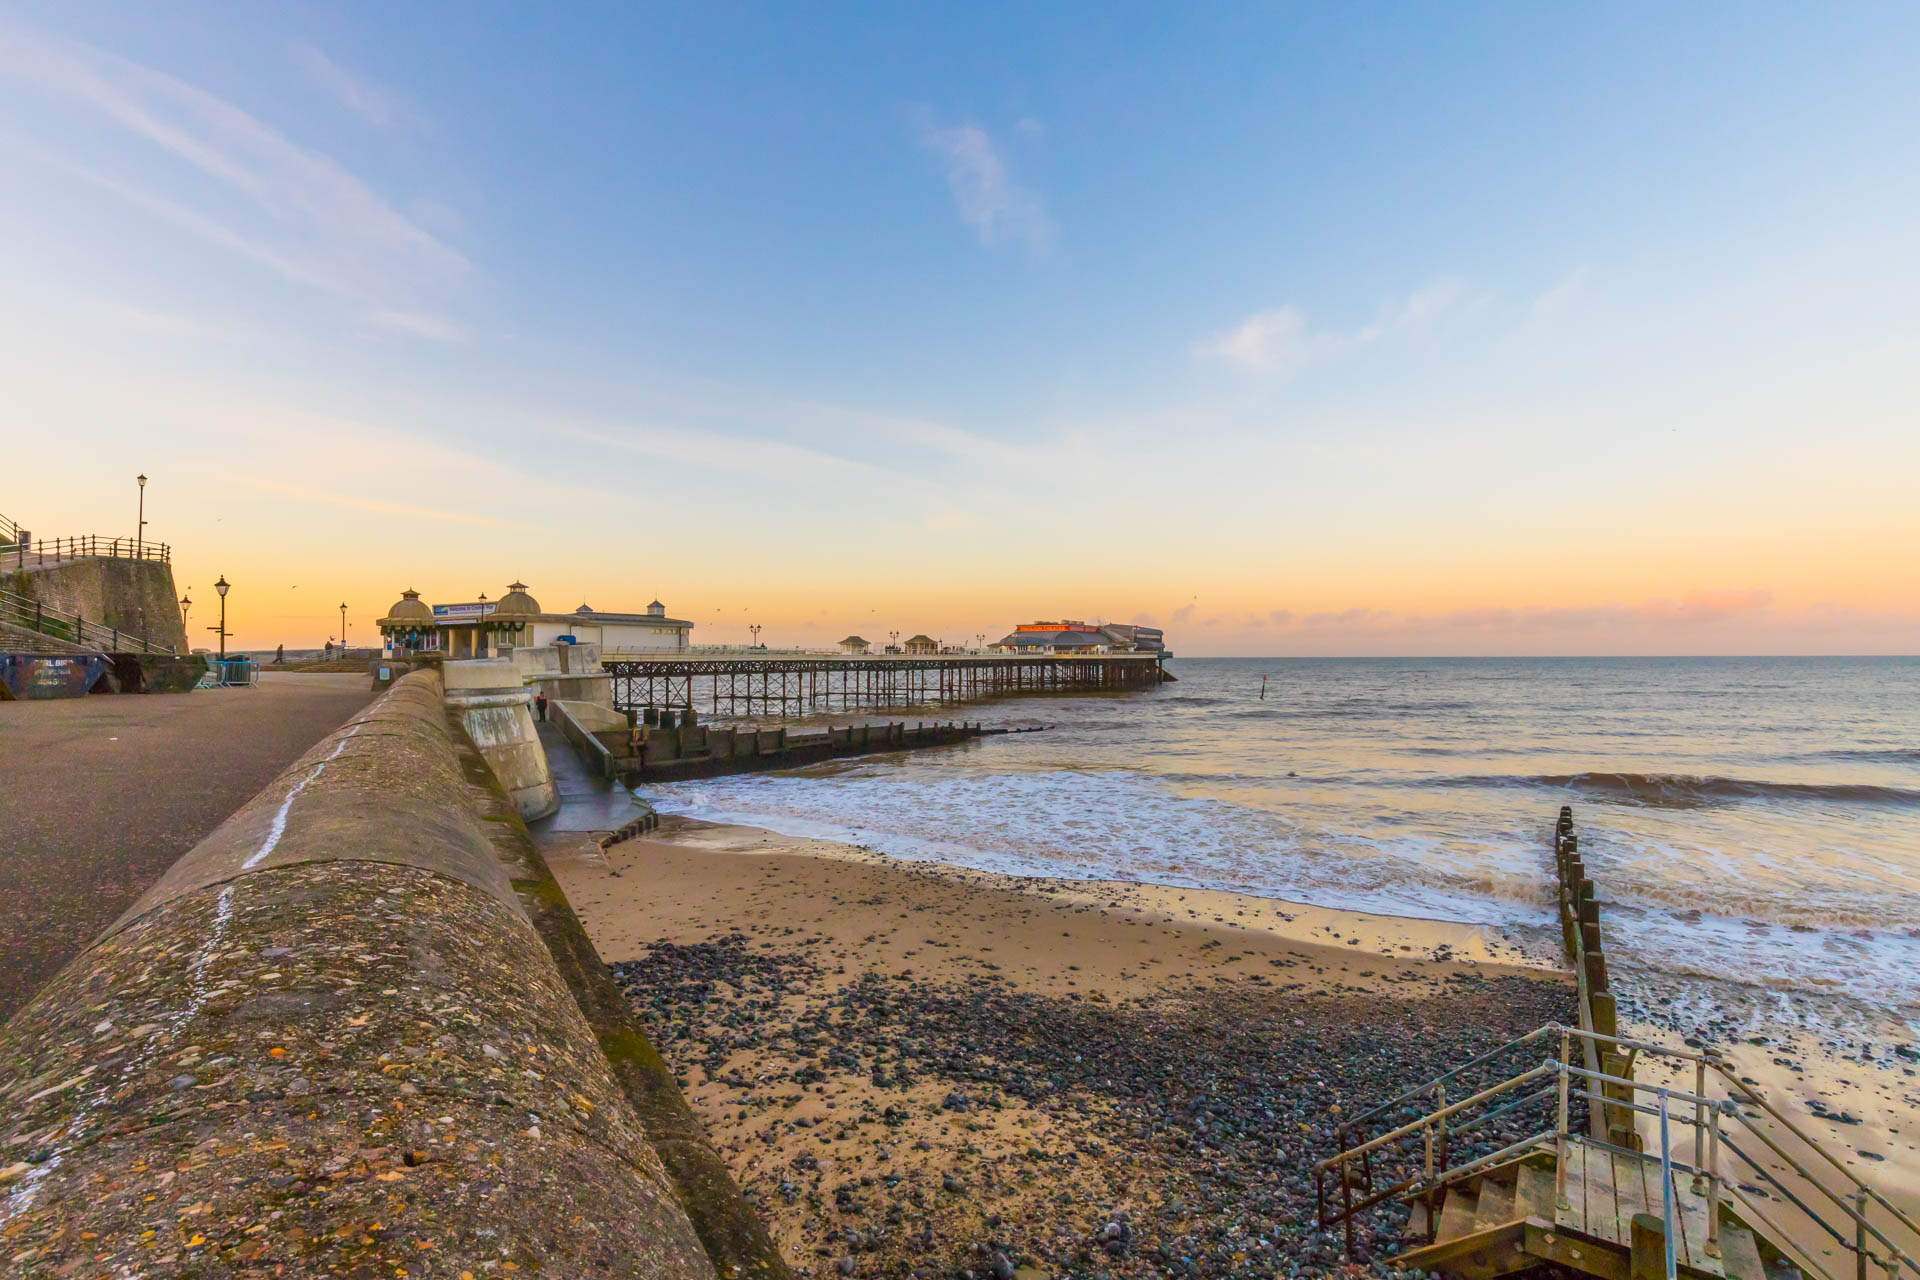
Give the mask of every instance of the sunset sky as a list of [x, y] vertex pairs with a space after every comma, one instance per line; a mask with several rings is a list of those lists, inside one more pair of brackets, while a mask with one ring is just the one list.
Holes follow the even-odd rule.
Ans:
[[223, 573], [237, 646], [312, 646], [337, 633], [342, 600], [357, 644], [404, 587], [456, 601], [523, 579], [547, 608], [637, 609], [657, 596], [705, 642], [804, 644], [919, 630], [953, 642], [1058, 615], [1158, 623], [1179, 654], [1920, 652], [1920, 9], [1911, 5], [874, 5], [0, 4], [0, 375], [8, 411], [0, 512], [42, 535], [133, 533], [137, 472], [145, 472], [150, 537], [170, 543], [198, 645]]

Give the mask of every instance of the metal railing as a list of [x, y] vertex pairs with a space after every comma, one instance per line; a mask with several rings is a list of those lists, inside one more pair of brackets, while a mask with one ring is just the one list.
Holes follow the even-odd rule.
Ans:
[[170, 546], [165, 543], [129, 538], [109, 538], [90, 535], [33, 540], [21, 539], [16, 526], [11, 539], [11, 545], [0, 551], [0, 567], [10, 555], [16, 569], [24, 567], [29, 556], [39, 564], [89, 558], [105, 558], [147, 560], [170, 564]]
[[[1551, 1023], [1347, 1121], [1335, 1131], [1344, 1143], [1416, 1099], [1432, 1101], [1432, 1111], [1317, 1163], [1313, 1171], [1321, 1229], [1345, 1223], [1348, 1252], [1353, 1252], [1353, 1218], [1389, 1199], [1425, 1199], [1432, 1228], [1439, 1193], [1450, 1184], [1536, 1149], [1554, 1151], [1557, 1204], [1564, 1209], [1570, 1149], [1575, 1140], [1639, 1160], [1657, 1157], [1582, 1132], [1576, 1104], [1583, 1103], [1608, 1122], [1595, 1132], [1633, 1131], [1638, 1116], [1657, 1120], [1658, 1154], [1663, 1176], [1668, 1278], [1677, 1271], [1673, 1173], [1693, 1174], [1692, 1189], [1711, 1205], [1707, 1252], [1718, 1253], [1721, 1204], [1732, 1204], [1772, 1245], [1809, 1276], [1839, 1280], [1812, 1245], [1826, 1237], [1854, 1256], [1853, 1280], [1871, 1280], [1868, 1268], [1878, 1266], [1888, 1280], [1920, 1279], [1920, 1262], [1869, 1218], [1874, 1209], [1920, 1238], [1920, 1224], [1849, 1170], [1833, 1153], [1736, 1076], [1718, 1054], [1691, 1052]], [[1692, 1066], [1692, 1089], [1654, 1085], [1573, 1062], [1576, 1053], [1589, 1046], [1616, 1062], [1651, 1056]], [[1453, 1146], [1467, 1134], [1503, 1118], [1518, 1119], [1550, 1098], [1552, 1105], [1542, 1127], [1463, 1163], [1452, 1163]], [[1448, 1104], [1447, 1092], [1470, 1072], [1545, 1040], [1556, 1050], [1543, 1062]], [[1794, 1186], [1741, 1147], [1734, 1135], [1762, 1142], [1798, 1181]], [[1778, 1199], [1799, 1212], [1789, 1226], [1757, 1201]], [[1675, 1125], [1692, 1128], [1691, 1159], [1678, 1158]], [[1818, 1159], [1802, 1159], [1789, 1152], [1776, 1125]], [[1385, 1163], [1391, 1182], [1375, 1187], [1375, 1160]], [[1718, 1079], [1729, 1095], [1715, 1100], [1707, 1092]], [[1328, 1195], [1328, 1174], [1337, 1176], [1338, 1204]], [[1733, 1174], [1729, 1153], [1745, 1165], [1745, 1178]], [[1835, 1172], [1845, 1181], [1841, 1189], [1831, 1185]]]
[[81, 615], [44, 605], [41, 601], [0, 589], [0, 621], [53, 638], [85, 647], [96, 647], [106, 652], [176, 653], [172, 646], [152, 643], [150, 639], [95, 622], [86, 621]]

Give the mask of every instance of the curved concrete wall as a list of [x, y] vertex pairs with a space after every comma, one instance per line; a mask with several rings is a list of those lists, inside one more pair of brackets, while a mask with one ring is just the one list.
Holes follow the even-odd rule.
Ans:
[[9, 1274], [375, 1275], [589, 1274], [715, 1280], [714, 1269], [610, 1059], [491, 845], [446, 721], [438, 675], [417, 671], [318, 746], [191, 852], [0, 1031], [0, 1250]]
[[532, 714], [532, 698], [511, 658], [451, 661], [442, 665], [447, 703], [460, 711], [465, 728], [525, 820], [551, 815], [558, 807], [559, 797]]

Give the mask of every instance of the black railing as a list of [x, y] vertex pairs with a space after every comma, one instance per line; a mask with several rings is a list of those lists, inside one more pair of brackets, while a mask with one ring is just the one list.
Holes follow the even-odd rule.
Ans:
[[48, 606], [38, 600], [0, 589], [0, 620], [14, 626], [85, 648], [95, 648], [107, 652], [175, 653], [173, 646], [154, 643], [148, 638], [85, 619], [80, 615]]
[[89, 558], [102, 558], [146, 560], [170, 564], [170, 548], [168, 544], [120, 537], [110, 538], [92, 535], [32, 540], [20, 538], [16, 527], [10, 547], [0, 543], [0, 566], [4, 566], [7, 556], [11, 554], [16, 568], [24, 568], [27, 559], [32, 556], [39, 564]]

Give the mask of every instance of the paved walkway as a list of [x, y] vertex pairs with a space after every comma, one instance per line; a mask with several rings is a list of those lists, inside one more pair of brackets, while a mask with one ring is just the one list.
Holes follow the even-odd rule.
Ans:
[[75, 700], [0, 703], [0, 1020], [11, 1014], [179, 858], [299, 756], [371, 699], [368, 676], [267, 674], [256, 689], [210, 690], [178, 695], [94, 696]]

